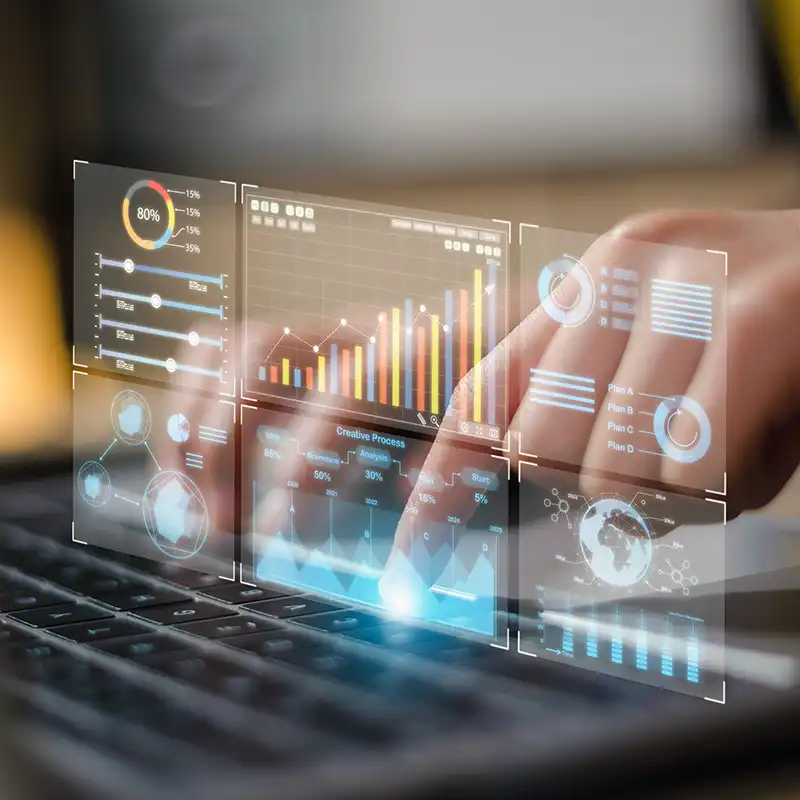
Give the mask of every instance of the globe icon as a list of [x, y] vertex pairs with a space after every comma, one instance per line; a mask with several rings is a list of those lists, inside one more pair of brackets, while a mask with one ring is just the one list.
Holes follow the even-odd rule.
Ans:
[[652, 545], [649, 530], [644, 518], [633, 506], [617, 498], [603, 498], [590, 505], [579, 524], [579, 540], [582, 553], [587, 563], [598, 578], [607, 584], [618, 587], [629, 587], [641, 580], [647, 572], [652, 559]]

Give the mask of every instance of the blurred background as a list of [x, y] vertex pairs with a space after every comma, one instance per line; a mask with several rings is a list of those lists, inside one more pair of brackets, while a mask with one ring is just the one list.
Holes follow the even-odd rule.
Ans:
[[305, 191], [600, 233], [628, 214], [657, 207], [768, 208], [800, 206], [797, 111], [800, 107], [800, 4], [795, 0], [514, 0], [335, 0], [69, 0], [0, 0], [0, 269], [5, 290], [0, 297], [0, 356], [4, 390], [0, 395], [0, 450], [5, 454], [66, 452], [69, 440], [71, 292], [72, 160], [79, 159]]

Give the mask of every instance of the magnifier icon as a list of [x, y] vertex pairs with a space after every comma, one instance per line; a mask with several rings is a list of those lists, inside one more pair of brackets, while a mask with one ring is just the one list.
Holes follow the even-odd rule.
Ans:
[[430, 420], [430, 422], [436, 426], [437, 427], [439, 427], [439, 423], [438, 416], [436, 415], [431, 415]]

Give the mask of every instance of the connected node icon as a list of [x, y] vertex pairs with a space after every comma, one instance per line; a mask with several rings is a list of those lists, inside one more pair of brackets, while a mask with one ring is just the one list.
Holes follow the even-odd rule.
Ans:
[[149, 483], [143, 497], [143, 514], [146, 528], [155, 546], [163, 553], [172, 559], [189, 559], [202, 548], [207, 536], [209, 525], [207, 506], [196, 484], [183, 474], [172, 470], [159, 472]]
[[99, 461], [91, 461], [84, 464], [77, 473], [77, 484], [81, 497], [89, 506], [100, 507], [106, 504], [112, 495], [112, 486], [110, 477], [104, 466]]
[[[679, 395], [663, 399], [656, 409], [653, 420], [653, 430], [658, 444], [665, 456], [681, 463], [695, 463], [705, 456], [711, 446], [711, 425], [707, 414], [700, 404], [690, 397]], [[676, 424], [679, 419], [683, 419], [684, 423], [682, 433], [676, 433]], [[684, 424], [688, 416], [689, 424]]]
[[[595, 298], [595, 287], [590, 274], [584, 265], [575, 258], [566, 255], [544, 266], [540, 274], [538, 284], [539, 300], [546, 313], [555, 321], [566, 327], [575, 327], [585, 322], [590, 316], [594, 308]], [[559, 286], [568, 276], [576, 282], [574, 296], [558, 291]]]
[[652, 546], [649, 529], [644, 518], [633, 505], [616, 498], [602, 498], [589, 506], [579, 525], [579, 536], [581, 551], [587, 563], [597, 578], [609, 585], [619, 587], [630, 587], [644, 578], [650, 566], [652, 558]]
[[557, 523], [562, 513], [566, 521], [569, 530], [572, 530], [573, 525], [569, 515], [571, 508], [570, 504], [565, 498], [561, 498], [557, 488], [550, 489], [554, 499], [544, 498], [544, 507], [554, 509], [550, 517], [552, 522]]
[[150, 435], [152, 423], [152, 417], [148, 404], [140, 394], [132, 390], [124, 390], [115, 397], [111, 407], [111, 421], [117, 438], [123, 443], [134, 446], [144, 443]]
[[698, 585], [699, 580], [697, 576], [688, 574], [691, 567], [689, 560], [683, 560], [679, 566], [674, 566], [669, 558], [665, 559], [667, 569], [659, 569], [658, 575], [667, 575], [677, 587], [679, 587], [684, 595], [689, 595], [691, 588]]

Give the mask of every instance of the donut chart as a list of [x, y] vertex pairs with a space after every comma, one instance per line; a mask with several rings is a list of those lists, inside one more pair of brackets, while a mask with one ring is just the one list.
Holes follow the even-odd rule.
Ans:
[[[567, 327], [575, 327], [585, 322], [590, 316], [594, 308], [595, 296], [594, 283], [587, 269], [576, 259], [566, 255], [547, 264], [541, 271], [538, 282], [538, 293], [541, 306], [553, 320]], [[577, 281], [577, 294], [572, 302], [566, 303], [555, 291], [568, 274]]]
[[[709, 419], [705, 411], [699, 403], [690, 397], [679, 395], [663, 399], [656, 409], [653, 420], [653, 430], [658, 444], [666, 457], [681, 463], [695, 463], [705, 456], [711, 446], [711, 427]], [[674, 432], [674, 424], [680, 415], [690, 414], [694, 422], [693, 430], [679, 438]]]
[[[174, 204], [167, 190], [158, 182], [144, 178], [132, 184], [125, 195], [122, 205], [122, 217], [125, 230], [132, 241], [141, 248], [147, 250], [156, 250], [162, 248], [170, 239], [174, 233], [176, 215]], [[147, 190], [155, 192], [164, 204], [167, 217], [164, 230], [159, 239], [147, 239], [140, 235], [135, 229], [131, 215], [132, 200], [136, 192]], [[141, 218], [149, 221], [162, 222], [160, 211], [147, 208], [143, 211], [151, 212]]]

